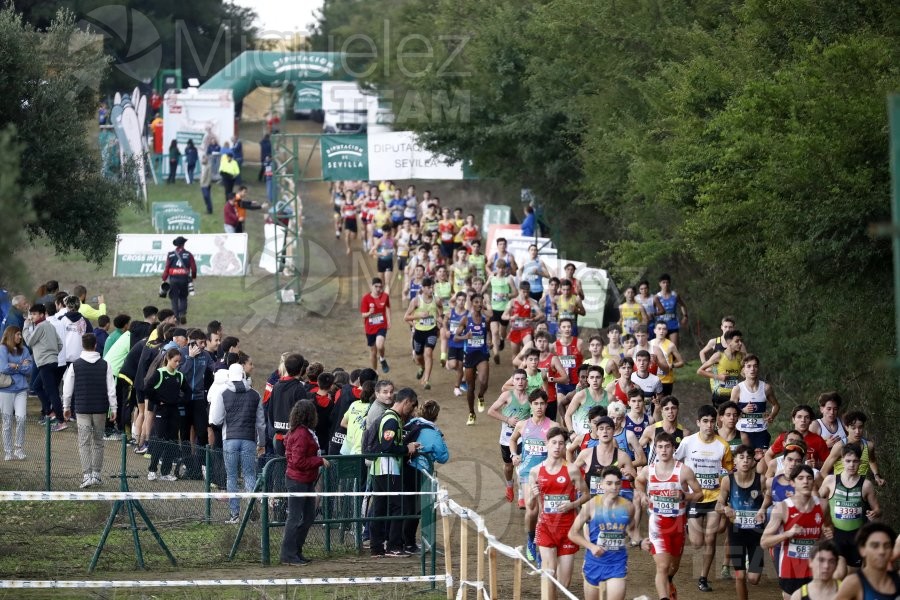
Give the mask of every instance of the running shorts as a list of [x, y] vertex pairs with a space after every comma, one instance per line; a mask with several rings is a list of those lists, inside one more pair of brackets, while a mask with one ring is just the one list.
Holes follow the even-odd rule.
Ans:
[[762, 532], [752, 529], [736, 530], [729, 528], [727, 532], [728, 536], [728, 546], [726, 550], [726, 557], [735, 571], [742, 571], [746, 570], [751, 573], [763, 573], [764, 551], [760, 545]]
[[366, 334], [367, 342], [367, 346], [370, 347], [375, 346], [377, 337], [381, 336], [382, 337], [386, 337], [387, 333], [387, 328], [380, 328], [376, 333], [372, 334]]
[[590, 585], [597, 586], [602, 582], [612, 579], [625, 578], [627, 573], [627, 564], [628, 554], [624, 551], [616, 551], [602, 554], [600, 557], [595, 557], [590, 551], [585, 553], [583, 572], [584, 578]]
[[546, 525], [539, 518], [535, 532], [535, 542], [537, 546], [548, 548], [556, 548], [558, 556], [563, 556], [575, 554], [579, 548], [576, 544], [569, 539], [568, 534], [570, 526], [556, 526]]
[[465, 353], [464, 360], [464, 368], [469, 369], [475, 369], [480, 363], [489, 361], [489, 354], [486, 352], [474, 352], [470, 353]]
[[510, 330], [508, 334], [508, 340], [512, 343], [519, 345], [523, 345], [524, 338], [532, 335], [532, 328], [527, 328], [529, 329]]
[[413, 336], [413, 347], [414, 353], [418, 356], [424, 355], [425, 348], [434, 349], [437, 344], [438, 338], [438, 328], [433, 328], [426, 331], [422, 331], [414, 329]]
[[649, 518], [649, 537], [651, 544], [651, 554], [664, 553], [674, 556], [681, 556], [685, 542], [685, 519], [683, 515], [676, 517], [663, 517], [651, 514]]

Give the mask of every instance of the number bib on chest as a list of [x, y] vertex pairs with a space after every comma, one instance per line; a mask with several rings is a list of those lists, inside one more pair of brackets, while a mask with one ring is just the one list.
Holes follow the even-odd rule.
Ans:
[[816, 541], [811, 539], [801, 539], [797, 540], [791, 540], [788, 544], [787, 553], [787, 557], [808, 560], [810, 557], [811, 551]]
[[751, 510], [736, 510], [735, 515], [734, 524], [741, 529], [751, 529], [759, 527], [756, 521], [756, 512]]
[[383, 313], [377, 313], [369, 316], [368, 321], [370, 325], [379, 325], [385, 323], [385, 318]]
[[834, 515], [836, 519], [843, 520], [854, 520], [862, 518], [862, 506], [855, 503], [849, 503], [836, 500], [834, 508]]
[[543, 512], [547, 514], [558, 514], [561, 512], [561, 508], [564, 504], [569, 502], [569, 496], [563, 494], [559, 495], [544, 495]]

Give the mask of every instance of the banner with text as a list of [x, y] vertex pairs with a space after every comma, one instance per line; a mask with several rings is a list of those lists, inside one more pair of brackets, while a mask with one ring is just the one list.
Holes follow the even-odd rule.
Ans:
[[[197, 266], [198, 277], [213, 276], [242, 276], [246, 273], [248, 264], [248, 234], [223, 234], [191, 234], [185, 246], [194, 256]], [[169, 252], [174, 249], [173, 241], [176, 237], [171, 234], [119, 234], [117, 238], [113, 269], [113, 275], [117, 277], [130, 277], [161, 276]]]
[[296, 82], [295, 87], [294, 112], [298, 112], [316, 110], [322, 110], [322, 82]]
[[414, 179], [459, 180], [473, 177], [460, 161], [452, 162], [445, 156], [433, 153], [421, 146], [413, 132], [377, 132], [379, 133], [344, 135], [324, 135], [321, 139], [323, 174], [324, 180], [405, 180]]

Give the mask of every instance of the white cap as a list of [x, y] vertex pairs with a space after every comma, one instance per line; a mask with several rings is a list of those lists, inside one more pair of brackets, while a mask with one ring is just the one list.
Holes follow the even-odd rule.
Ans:
[[243, 381], [245, 378], [245, 374], [242, 365], [236, 363], [229, 366], [228, 371], [228, 380], [234, 382]]

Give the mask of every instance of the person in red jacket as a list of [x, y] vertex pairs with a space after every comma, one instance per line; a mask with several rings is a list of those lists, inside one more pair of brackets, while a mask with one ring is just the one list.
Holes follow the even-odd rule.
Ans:
[[[294, 406], [290, 414], [290, 431], [285, 440], [285, 453], [287, 461], [286, 476], [286, 488], [288, 492], [314, 492], [315, 483], [318, 478], [320, 467], [329, 468], [330, 462], [322, 458], [320, 448], [314, 430], [317, 424], [317, 414], [314, 403], [309, 400], [300, 400]], [[311, 561], [303, 555], [303, 546], [315, 516], [315, 496], [305, 496], [303, 497], [289, 497], [288, 502], [288, 510], [280, 556], [282, 564], [296, 566], [307, 566]]]

